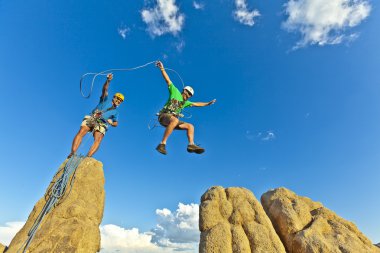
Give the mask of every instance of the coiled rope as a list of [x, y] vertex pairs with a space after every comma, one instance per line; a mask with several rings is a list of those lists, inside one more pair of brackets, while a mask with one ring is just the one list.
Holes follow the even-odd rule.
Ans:
[[[146, 67], [152, 64], [154, 64], [158, 61], [150, 61], [152, 62], [145, 63], [145, 64], [130, 68], [120, 68], [110, 69], [95, 73], [91, 72], [83, 74], [80, 80], [80, 91], [81, 95], [85, 98], [89, 98], [91, 96], [95, 80], [100, 75], [105, 75], [105, 76], [113, 72], [120, 71], [132, 71]], [[84, 94], [82, 89], [83, 87], [83, 81], [86, 77], [92, 75], [93, 75], [90, 88], [89, 94], [87, 95]], [[166, 70], [174, 72], [179, 78], [181, 82], [183, 87], [185, 86], [183, 80], [179, 74], [178, 72], [173, 69], [167, 68], [163, 68]]]
[[[67, 162], [64, 167], [62, 174], [48, 191], [49, 197], [37, 218], [28, 233], [28, 238], [24, 244], [20, 248], [17, 252], [18, 253], [23, 249], [22, 253], [25, 253], [33, 239], [43, 219], [49, 212], [53, 208], [57, 205], [65, 194], [68, 186], [69, 186], [69, 191], [66, 197], [70, 194], [73, 184], [75, 180], [75, 176], [76, 170], [78, 166], [85, 157], [82, 155], [78, 155], [74, 154]], [[56, 177], [63, 169], [57, 171], [54, 177]]]

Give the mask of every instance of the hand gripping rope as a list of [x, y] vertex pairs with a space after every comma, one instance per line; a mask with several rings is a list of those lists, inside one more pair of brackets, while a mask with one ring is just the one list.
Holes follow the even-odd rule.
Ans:
[[[24, 244], [20, 248], [17, 252], [18, 253], [23, 249], [22, 253], [25, 253], [30, 245], [43, 219], [49, 212], [53, 208], [58, 205], [64, 195], [65, 195], [67, 187], [69, 186], [69, 191], [66, 196], [66, 197], [70, 194], [75, 178], [76, 169], [81, 162], [85, 157], [81, 155], [73, 155], [66, 163], [64, 167], [61, 175], [50, 189], [48, 189], [47, 194], [49, 197], [37, 218], [28, 233], [28, 238]], [[55, 175], [55, 178], [62, 170], [61, 168]]]

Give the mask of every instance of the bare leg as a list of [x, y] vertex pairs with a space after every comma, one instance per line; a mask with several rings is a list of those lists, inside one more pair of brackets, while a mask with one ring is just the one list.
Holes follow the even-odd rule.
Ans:
[[198, 146], [194, 144], [194, 127], [192, 124], [188, 123], [184, 123], [178, 126], [182, 130], [187, 130], [187, 135], [189, 143], [188, 148], [187, 146], [187, 151], [191, 153], [201, 154], [206, 151], [205, 150], [205, 149]]
[[194, 144], [194, 126], [192, 124], [188, 123], [184, 123], [180, 125], [179, 124], [179, 128], [182, 130], [187, 130], [187, 135], [189, 143], [190, 144]]
[[95, 131], [94, 134], [94, 142], [89, 151], [87, 155], [88, 157], [92, 157], [93, 154], [97, 151], [104, 136], [103, 134], [98, 131]]
[[90, 131], [90, 128], [86, 126], [81, 126], [81, 127], [77, 134], [74, 138], [72, 143], [71, 154], [75, 154], [82, 141], [83, 137]]
[[166, 144], [166, 142], [168, 138], [171, 134], [177, 125], [179, 121], [176, 117], [172, 116], [171, 116], [169, 125], [166, 127], [163, 138], [161, 142], [162, 144]]

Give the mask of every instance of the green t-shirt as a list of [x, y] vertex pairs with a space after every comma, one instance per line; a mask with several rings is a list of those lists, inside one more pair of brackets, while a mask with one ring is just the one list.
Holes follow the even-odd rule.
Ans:
[[188, 100], [184, 101], [181, 93], [175, 86], [173, 83], [170, 83], [168, 87], [169, 92], [170, 94], [168, 100], [163, 108], [160, 112], [170, 113], [177, 114], [175, 115], [180, 114], [183, 109], [192, 105], [192, 102]]

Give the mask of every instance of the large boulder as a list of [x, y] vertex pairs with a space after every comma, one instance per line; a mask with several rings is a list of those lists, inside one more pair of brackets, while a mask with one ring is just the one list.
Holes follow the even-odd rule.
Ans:
[[380, 249], [372, 245], [371, 241], [362, 234], [353, 223], [343, 219], [330, 210], [324, 207], [321, 203], [313, 201], [309, 198], [298, 196], [293, 192], [284, 188], [280, 188], [269, 191], [261, 196], [261, 201], [263, 206], [277, 232], [285, 246], [288, 253], [380, 253]]
[[0, 243], [0, 253], [3, 253], [5, 251], [6, 247]]
[[199, 226], [201, 233], [201, 238], [199, 248], [199, 253], [249, 253], [253, 252], [258, 253], [285, 253], [285, 249], [274, 229], [269, 219], [266, 215], [260, 203], [249, 190], [242, 188], [229, 188], [225, 189], [219, 186], [208, 189], [201, 198]]
[[[103, 164], [92, 158], [85, 158], [78, 167], [75, 175], [75, 179], [71, 191], [68, 189], [58, 205], [54, 208], [45, 216], [26, 253], [58, 252], [57, 253], [92, 253], [100, 251], [100, 233], [99, 228], [103, 215], [105, 197], [104, 184]], [[47, 191], [44, 197], [41, 198], [34, 207], [25, 225], [16, 235], [13, 239], [6, 253], [17, 253], [27, 239], [27, 234], [46, 202], [47, 196], [52, 185], [62, 173], [58, 173], [54, 178]]]

